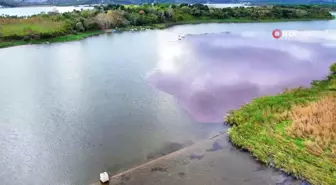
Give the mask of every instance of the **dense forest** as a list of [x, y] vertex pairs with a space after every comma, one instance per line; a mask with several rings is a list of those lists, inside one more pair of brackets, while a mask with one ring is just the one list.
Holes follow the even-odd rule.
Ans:
[[0, 41], [17, 40], [34, 40], [50, 38], [71, 34], [76, 34], [95, 30], [116, 29], [128, 28], [134, 26], [144, 26], [159, 27], [163, 25], [170, 24], [194, 22], [248, 22], [288, 20], [301, 20], [324, 19], [331, 19], [332, 16], [327, 9], [311, 5], [300, 5], [288, 6], [284, 5], [249, 7], [223, 8], [211, 8], [202, 4], [181, 4], [177, 5], [173, 4], [154, 4], [132, 5], [124, 5], [115, 4], [104, 6], [95, 6], [94, 9], [61, 13], [54, 11], [28, 17], [6, 16], [0, 17]]

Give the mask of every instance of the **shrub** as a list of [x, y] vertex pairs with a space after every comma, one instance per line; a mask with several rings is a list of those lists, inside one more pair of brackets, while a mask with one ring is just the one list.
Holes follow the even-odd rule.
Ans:
[[99, 29], [99, 25], [96, 23], [98, 22], [96, 22], [92, 19], [85, 19], [83, 23], [84, 28], [87, 30], [92, 30]]
[[85, 27], [84, 29], [82, 22], [77, 22], [76, 25], [76, 31], [81, 32], [85, 31]]
[[330, 66], [330, 70], [332, 74], [336, 74], [336, 63], [335, 63]]

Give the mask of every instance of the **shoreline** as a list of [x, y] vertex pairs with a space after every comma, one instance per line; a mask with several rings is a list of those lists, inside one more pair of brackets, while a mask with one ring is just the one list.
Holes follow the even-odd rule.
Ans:
[[211, 20], [203, 19], [186, 21], [166, 23], [160, 23], [151, 25], [139, 26], [133, 26], [115, 29], [103, 30], [99, 30], [83, 32], [76, 34], [70, 34], [46, 39], [32, 40], [27, 41], [21, 40], [11, 40], [5, 41], [0, 39], [0, 49], [5, 48], [16, 46], [35, 44], [45, 44], [63, 42], [82, 40], [89, 37], [111, 32], [113, 30], [119, 32], [132, 31], [153, 30], [164, 29], [179, 25], [198, 24], [224, 23], [268, 23], [285, 22], [308, 21], [328, 21], [334, 19], [321, 18], [323, 19], [266, 19], [262, 20], [240, 19], [209, 19]]
[[[336, 165], [336, 140], [326, 140], [325, 137], [332, 136], [336, 134], [335, 125], [336, 116], [333, 116], [336, 106], [336, 62], [330, 68], [330, 73], [326, 79], [312, 82], [310, 88], [293, 88], [274, 96], [267, 96], [256, 98], [249, 103], [236, 110], [230, 112], [225, 118], [225, 122], [232, 126], [229, 130], [229, 134], [230, 140], [235, 147], [248, 151], [252, 155], [258, 160], [268, 165], [292, 175], [297, 178], [305, 179], [311, 183], [323, 185], [336, 184]], [[316, 134], [322, 132], [325, 124], [331, 127], [328, 133]], [[309, 129], [315, 125], [317, 126], [312, 133]], [[329, 117], [330, 122], [323, 121], [324, 117]], [[325, 115], [331, 111], [330, 115]], [[302, 116], [297, 116], [302, 112]]]
[[209, 138], [210, 139], [205, 139], [197, 142], [197, 143], [191, 145], [180, 149], [176, 151], [172, 152], [168, 154], [157, 158], [149, 161], [142, 164], [136, 165], [126, 170], [116, 174], [111, 177], [114, 178], [118, 178], [128, 173], [130, 173], [141, 168], [145, 167], [145, 166], [153, 164], [160, 161], [160, 160], [169, 159], [176, 156], [180, 155], [185, 152], [189, 150], [191, 148], [195, 147], [196, 145], [200, 145], [208, 141], [208, 140], [212, 140], [218, 137], [223, 136], [229, 134], [226, 132], [220, 132], [214, 136]]
[[[273, 168], [265, 166], [257, 160], [253, 160], [249, 153], [241, 151], [233, 146], [229, 141], [227, 132], [222, 132], [214, 136], [196, 143], [192, 145], [153, 160], [130, 168], [119, 173], [109, 174], [110, 180], [107, 184], [112, 185], [137, 185], [141, 184], [152, 185], [171, 185], [173, 181], [175, 185], [194, 184], [194, 185], [209, 184], [217, 185], [228, 184], [246, 184], [247, 181], [249, 185], [271, 184], [275, 184], [283, 182], [290, 182], [294, 185], [300, 185], [302, 181], [289, 176], [282, 172]], [[90, 185], [101, 185], [102, 183], [98, 181]]]
[[[269, 128], [264, 124], [271, 124], [268, 116], [261, 116], [267, 121], [260, 125], [259, 120], [255, 123], [250, 124], [250, 120], [254, 119], [252, 114], [257, 112], [253, 109], [255, 105], [260, 110], [260, 102], [264, 103], [262, 106], [267, 110], [272, 103], [289, 105], [287, 103], [294, 104], [288, 109], [292, 110], [297, 105], [308, 105], [313, 102], [319, 101], [322, 97], [333, 95], [336, 99], [336, 63], [329, 68], [331, 72], [325, 80], [313, 81], [311, 88], [293, 88], [274, 96], [265, 96], [253, 99], [252, 101], [238, 109], [230, 112], [226, 117], [224, 123], [232, 126], [228, 131], [219, 133], [199, 142], [163, 156], [152, 160], [129, 168], [123, 171], [113, 174], [109, 174], [110, 178], [109, 185], [135, 185], [139, 182], [150, 185], [154, 182], [163, 180], [162, 185], [169, 185], [164, 182], [178, 181], [176, 185], [191, 184], [240, 184], [246, 180], [244, 173], [240, 173], [234, 180], [226, 178], [232, 173], [240, 172], [245, 170], [250, 171], [252, 166], [261, 165], [254, 171], [262, 171], [266, 178], [277, 179], [268, 171], [272, 170], [281, 175], [287, 177], [279, 181], [275, 181], [276, 184], [283, 184], [290, 181], [294, 184], [316, 184], [327, 185], [336, 183], [336, 177], [333, 171], [336, 171], [336, 160], [322, 156], [317, 156], [309, 151], [298, 147], [304, 139], [297, 141], [289, 136], [273, 134], [279, 130], [279, 126], [277, 125], [266, 132], [264, 127]], [[202, 171], [202, 179], [190, 183], [191, 179], [196, 178], [199, 172]], [[185, 174], [191, 173], [189, 179], [178, 179], [181, 173]], [[289, 125], [290, 119], [286, 118], [287, 119], [279, 124], [285, 123], [285, 127]], [[196, 172], [180, 172], [186, 169], [191, 169], [191, 166]], [[257, 175], [253, 173], [248, 176], [252, 179]], [[256, 181], [249, 179], [250, 184], [254, 185]], [[101, 185], [99, 181], [91, 185]], [[281, 108], [272, 106], [275, 111]], [[281, 101], [274, 99], [279, 97], [283, 98]], [[181, 161], [189, 161], [184, 164], [180, 164]], [[232, 156], [233, 154], [239, 156], [238, 159]], [[217, 178], [222, 178], [220, 180], [212, 181]], [[230, 166], [230, 168], [225, 169], [225, 166]], [[216, 171], [224, 172], [215, 174]], [[282, 142], [276, 142], [278, 138]], [[247, 161], [246, 155], [250, 156]], [[285, 131], [282, 127], [280, 131]], [[245, 164], [247, 169], [243, 169]], [[242, 166], [238, 163], [243, 162]], [[205, 169], [203, 167], [210, 165]], [[252, 109], [248, 111], [244, 109]], [[287, 138], [288, 142], [284, 142]], [[208, 149], [212, 145], [212, 149]], [[334, 154], [336, 157], [336, 149]], [[160, 172], [159, 174], [152, 174]], [[204, 160], [203, 157], [208, 159]]]

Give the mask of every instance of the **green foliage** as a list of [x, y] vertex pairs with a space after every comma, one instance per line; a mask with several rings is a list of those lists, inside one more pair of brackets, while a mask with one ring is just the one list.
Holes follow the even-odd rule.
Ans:
[[60, 36], [55, 38], [50, 38], [35, 40], [27, 40], [9, 41], [1, 41], [0, 44], [0, 48], [2, 48], [12, 46], [28, 44], [37, 44], [49, 42], [49, 43], [54, 42], [63, 42], [68, 41], [79, 40], [88, 37], [100, 34], [104, 31], [89, 31], [85, 32], [76, 34], [69, 34], [64, 36]]
[[256, 157], [264, 163], [271, 164], [296, 176], [305, 178], [314, 184], [328, 185], [332, 184], [336, 184], [336, 167], [334, 157], [327, 154], [318, 156], [312, 154], [304, 144], [306, 140], [302, 138], [294, 138], [288, 135], [285, 131], [291, 124], [288, 114], [292, 107], [296, 105], [306, 104], [309, 102], [315, 101], [328, 94], [335, 93], [332, 87], [335, 82], [336, 74], [333, 70], [335, 70], [336, 63], [331, 66], [331, 73], [327, 80], [317, 81], [312, 81], [312, 88], [299, 88], [284, 92], [275, 96], [269, 96], [258, 98], [237, 110], [231, 112], [226, 118], [227, 123], [233, 125], [229, 132], [230, 138], [233, 143], [238, 146], [247, 149]]
[[332, 74], [336, 74], [336, 64], [335, 62], [332, 66], [331, 64], [330, 70]]
[[131, 26], [143, 26], [161, 23], [168, 24], [206, 22], [239, 22], [262, 21], [287, 20], [300, 20], [323, 19], [328, 19], [333, 18], [327, 9], [319, 6], [305, 5], [287, 6], [283, 5], [273, 6], [222, 8], [211, 8], [202, 4], [182, 4], [178, 5], [164, 4], [125, 5], [111, 4], [104, 6], [96, 6], [91, 10], [85, 10], [61, 13], [54, 11], [29, 17], [7, 16], [0, 17], [0, 40], [26, 40], [47, 38], [87, 31], [101, 29], [108, 29], [121, 28]]
[[91, 18], [92, 19], [84, 19], [83, 24], [83, 25], [86, 31], [87, 30], [98, 30], [99, 28], [99, 26], [95, 20]]
[[76, 31], [81, 32], [85, 31], [85, 27], [84, 29], [82, 22], [78, 22], [78, 24], [77, 22], [75, 28], [76, 26], [75, 30], [76, 28]]

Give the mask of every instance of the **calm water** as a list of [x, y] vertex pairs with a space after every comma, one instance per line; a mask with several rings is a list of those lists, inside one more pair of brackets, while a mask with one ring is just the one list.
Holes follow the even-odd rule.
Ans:
[[0, 15], [9, 15], [16, 16], [14, 15], [21, 16], [28, 16], [38, 14], [42, 12], [46, 12], [45, 13], [56, 10], [61, 13], [67, 12], [75, 10], [87, 9], [91, 9], [94, 7], [74, 6], [60, 6], [62, 7], [56, 6], [40, 6], [38, 7], [24, 7], [6, 8], [0, 8]]
[[[301, 29], [305, 30], [336, 29], [336, 21], [247, 24], [209, 24], [178, 26], [167, 29], [131, 33], [107, 34], [89, 38], [81, 41], [40, 45], [31, 45], [0, 49], [0, 184], [87, 184], [97, 181], [99, 172], [108, 171], [114, 172], [145, 161], [149, 154], [160, 150], [171, 143], [189, 144], [224, 129], [221, 119], [227, 110], [233, 108], [255, 96], [277, 92], [284, 88], [299, 85], [307, 85], [310, 80], [320, 78], [327, 74], [329, 64], [336, 59], [333, 49], [319, 44], [330, 37], [319, 38], [318, 33], [309, 37], [315, 42], [275, 40], [271, 38], [271, 31], [276, 28], [285, 29]], [[183, 40], [178, 40], [178, 35], [203, 34], [186, 36]], [[232, 33], [210, 34], [202, 33], [218, 33], [228, 31]], [[329, 34], [322, 34], [335, 38]]]
[[[228, 111], [239, 107], [240, 105], [245, 104], [255, 97], [277, 93], [288, 87], [295, 87], [299, 85], [308, 86], [312, 79], [320, 79], [328, 73], [329, 67], [336, 59], [335, 46], [331, 47], [312, 42], [307, 43], [295, 41], [269, 39], [262, 37], [263, 34], [251, 36], [224, 33], [222, 34], [194, 35], [188, 36], [182, 41], [170, 48], [165, 49], [174, 54], [174, 56], [165, 58], [160, 61], [156, 70], [150, 74], [149, 79], [156, 87], [174, 96], [183, 107], [199, 122], [222, 122], [224, 114]], [[331, 34], [335, 39], [336, 31]], [[329, 40], [335, 44], [336, 40]]]

